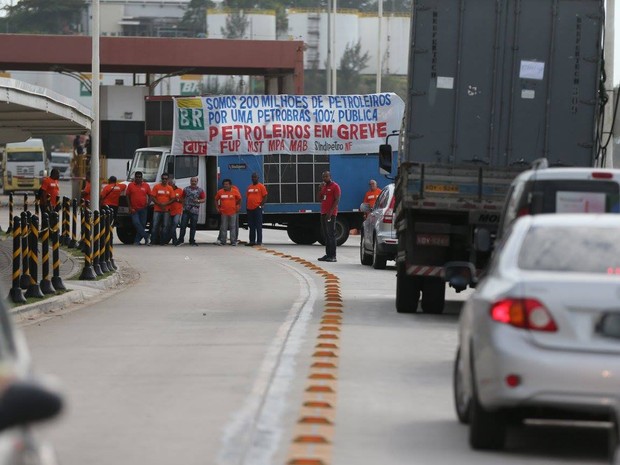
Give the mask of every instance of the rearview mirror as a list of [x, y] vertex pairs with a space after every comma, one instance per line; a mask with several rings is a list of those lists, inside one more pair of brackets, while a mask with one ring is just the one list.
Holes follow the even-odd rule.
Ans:
[[61, 411], [63, 402], [60, 395], [37, 383], [31, 381], [27, 382], [16, 382], [9, 385], [0, 397], [0, 431], [9, 428], [51, 418], [55, 416]]
[[360, 211], [364, 213], [369, 213], [371, 210], [371, 208], [369, 204], [367, 203], [362, 203], [360, 206]]
[[381, 144], [379, 150], [379, 165], [380, 173], [385, 175], [386, 174], [390, 174], [392, 170], [392, 149], [391, 145], [387, 144]]
[[491, 248], [491, 238], [490, 231], [485, 228], [476, 228], [474, 235], [474, 247], [476, 251], [481, 252], [488, 252]]
[[469, 262], [460, 262], [457, 261], [453, 262], [448, 262], [444, 268], [444, 280], [449, 283], [449, 285], [455, 289], [457, 293], [465, 290], [468, 286], [475, 287], [477, 283], [475, 266]]

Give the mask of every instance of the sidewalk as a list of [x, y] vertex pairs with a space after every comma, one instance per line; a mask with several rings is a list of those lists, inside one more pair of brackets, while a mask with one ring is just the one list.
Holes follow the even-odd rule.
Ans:
[[[112, 274], [104, 279], [93, 281], [78, 281], [79, 276], [82, 270], [83, 263], [79, 258], [67, 253], [61, 247], [59, 251], [60, 265], [60, 275], [68, 292], [59, 295], [51, 296], [29, 304], [17, 306], [10, 310], [17, 321], [32, 318], [41, 314], [57, 312], [71, 305], [82, 303], [107, 290], [113, 289], [131, 280], [131, 274], [123, 273], [122, 270]], [[0, 287], [3, 298], [7, 296], [12, 284], [12, 264], [13, 242], [11, 237], [2, 232], [0, 236]], [[39, 269], [38, 282], [41, 278], [41, 270]], [[7, 299], [10, 305], [11, 301]]]

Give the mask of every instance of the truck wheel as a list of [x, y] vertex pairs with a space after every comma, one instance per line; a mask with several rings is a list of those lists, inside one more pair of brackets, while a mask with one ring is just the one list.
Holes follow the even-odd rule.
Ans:
[[349, 237], [350, 232], [350, 228], [348, 220], [344, 218], [337, 217], [336, 222], [335, 228], [336, 242], [337, 246], [341, 246], [346, 242]]
[[120, 241], [124, 244], [128, 245], [133, 244], [135, 239], [136, 233], [134, 226], [120, 227], [119, 225], [116, 229], [117, 235]]
[[297, 224], [289, 224], [287, 227], [287, 233], [290, 240], [297, 244], [302, 245], [310, 245], [316, 242], [316, 237], [315, 232], [312, 227], [309, 227], [309, 225]]
[[397, 274], [396, 297], [396, 309], [398, 313], [416, 313], [418, 304], [420, 298], [421, 284], [421, 279], [418, 277], [406, 275], [404, 264], [401, 263], [397, 263]]
[[423, 278], [422, 295], [422, 312], [428, 314], [439, 314], [443, 313], [445, 301], [445, 281], [440, 278], [433, 278], [428, 277]]
[[[336, 245], [340, 246], [346, 242], [349, 236], [350, 228], [348, 220], [344, 218], [337, 217], [335, 227]], [[319, 222], [318, 228], [317, 226], [318, 232], [317, 240], [321, 245], [325, 245], [325, 239]]]
[[364, 236], [363, 231], [360, 236], [360, 261], [362, 265], [369, 265], [373, 264], [372, 255], [367, 253], [364, 246]]
[[378, 250], [378, 246], [376, 238], [373, 241], [372, 265], [374, 269], [385, 269], [386, 265], [387, 259], [385, 256], [380, 254]]

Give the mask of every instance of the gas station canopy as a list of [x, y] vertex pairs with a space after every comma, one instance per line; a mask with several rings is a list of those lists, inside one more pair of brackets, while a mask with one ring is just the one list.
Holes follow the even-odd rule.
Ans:
[[48, 89], [12, 79], [0, 78], [0, 143], [24, 141], [31, 137], [38, 137], [48, 135], [62, 135], [83, 134], [91, 130], [92, 116], [91, 111], [75, 101]]

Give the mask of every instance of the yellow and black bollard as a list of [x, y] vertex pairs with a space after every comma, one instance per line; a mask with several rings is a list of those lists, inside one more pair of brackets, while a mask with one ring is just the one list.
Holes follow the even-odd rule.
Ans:
[[118, 270], [118, 266], [116, 264], [114, 260], [113, 247], [113, 241], [114, 243], [113, 236], [114, 226], [113, 221], [114, 223], [114, 214], [112, 209], [111, 212], [110, 221], [109, 234], [108, 247], [109, 263], [113, 270]]
[[13, 193], [9, 193], [9, 227], [7, 230], [7, 234], [8, 234], [12, 233], [13, 229], [13, 222], [14, 218], [13, 214], [14, 208], [14, 204]]
[[28, 212], [23, 211], [20, 216], [21, 230], [21, 239], [22, 271], [20, 279], [20, 286], [23, 290], [27, 290], [29, 286], [30, 282], [30, 278], [28, 270], [29, 264], [28, 242], [29, 222]]
[[100, 228], [99, 259], [99, 263], [102, 273], [107, 273], [111, 271], [108, 266], [107, 259], [106, 251], [107, 251], [106, 245], [107, 235], [107, 225], [108, 213], [105, 207], [100, 211]]
[[99, 248], [100, 242], [100, 215], [98, 210], [93, 211], [92, 245], [93, 243], [93, 268], [95, 273], [100, 277], [103, 273], [99, 264], [100, 254]]
[[28, 194], [24, 194], [23, 197], [23, 211], [28, 211]]
[[86, 207], [85, 202], [86, 201], [82, 200], [80, 206], [80, 238], [78, 246], [81, 251], [85, 252], [84, 238], [85, 236], [85, 213]]
[[49, 262], [50, 256], [49, 252], [50, 234], [50, 222], [48, 213], [44, 213], [42, 217], [42, 221], [40, 238], [41, 240], [41, 258], [42, 278], [40, 282], [40, 287], [43, 294], [55, 294], [56, 292], [55, 288], [54, 288], [50, 279], [50, 271]]
[[9, 294], [11, 301], [15, 303], [25, 303], [26, 299], [20, 286], [21, 266], [21, 221], [20, 217], [16, 216], [12, 218], [13, 250], [12, 284]]
[[71, 238], [68, 244], [68, 248], [75, 248], [78, 246], [77, 237], [77, 200], [73, 199], [71, 202], [72, 210], [72, 221]]
[[59, 230], [59, 215], [57, 211], [53, 211], [50, 215], [50, 223], [52, 246], [52, 266], [53, 272], [52, 281], [52, 285], [56, 291], [64, 291], [66, 288], [60, 276], [60, 264], [59, 249], [60, 245]]
[[89, 209], [84, 209], [85, 219], [85, 227], [84, 242], [86, 250], [84, 253], [84, 267], [81, 274], [79, 278], [81, 280], [95, 280], [97, 276], [93, 268], [92, 263], [93, 258], [91, 244], [92, 233], [91, 213]]
[[35, 211], [35, 215], [39, 216], [40, 212], [40, 202], [38, 193], [35, 193], [33, 202], [34, 202]]
[[61, 245], [68, 246], [70, 242], [70, 201], [68, 197], [63, 197], [62, 202], [62, 228]]
[[38, 277], [38, 250], [39, 228], [38, 218], [36, 215], [31, 217], [29, 240], [29, 264], [30, 284], [25, 295], [26, 297], [43, 298], [44, 295], [37, 281]]
[[107, 226], [106, 249], [106, 261], [108, 268], [111, 272], [118, 270], [112, 259], [112, 252], [113, 232], [113, 228], [114, 214], [113, 210], [109, 207], [107, 207], [108, 215]]

